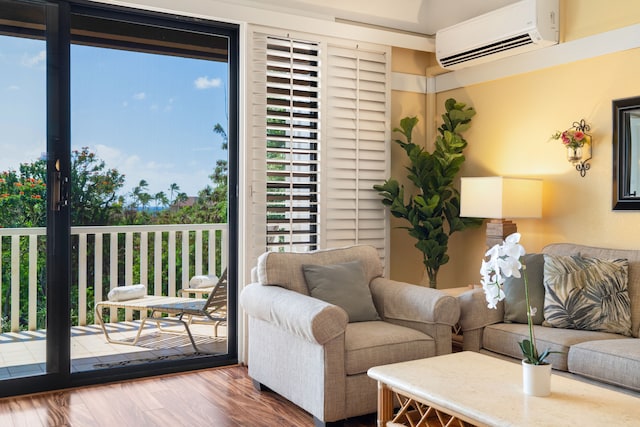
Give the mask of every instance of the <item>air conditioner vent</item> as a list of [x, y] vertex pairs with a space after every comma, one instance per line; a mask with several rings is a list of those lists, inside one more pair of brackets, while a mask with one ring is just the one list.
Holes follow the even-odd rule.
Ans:
[[521, 35], [487, 45], [461, 53], [442, 58], [439, 60], [443, 67], [449, 67], [476, 59], [495, 54], [499, 52], [507, 51], [518, 47], [533, 44], [534, 42], [529, 34]]

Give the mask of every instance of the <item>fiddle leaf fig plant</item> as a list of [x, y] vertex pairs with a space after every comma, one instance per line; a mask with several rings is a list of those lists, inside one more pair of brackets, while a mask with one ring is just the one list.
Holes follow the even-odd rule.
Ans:
[[449, 236], [453, 233], [471, 226], [480, 226], [482, 219], [460, 217], [460, 192], [452, 185], [465, 159], [463, 151], [468, 144], [460, 134], [470, 128], [471, 119], [476, 113], [474, 109], [449, 98], [445, 103], [446, 113], [442, 115], [443, 123], [438, 129], [434, 150], [430, 152], [412, 142], [412, 132], [418, 121], [417, 117], [405, 117], [400, 122], [400, 128], [394, 128], [394, 132], [400, 132], [404, 137], [405, 141], [398, 139], [394, 140], [406, 151], [410, 163], [407, 167], [407, 178], [415, 185], [415, 191], [409, 194], [405, 203], [405, 188], [392, 178], [388, 179], [381, 185], [373, 186], [382, 198], [382, 203], [389, 208], [392, 215], [406, 220], [409, 224], [406, 228], [410, 236], [417, 240], [415, 246], [423, 255], [423, 260], [429, 279], [429, 285], [434, 289], [437, 285], [437, 275], [440, 267], [450, 261], [447, 253]]

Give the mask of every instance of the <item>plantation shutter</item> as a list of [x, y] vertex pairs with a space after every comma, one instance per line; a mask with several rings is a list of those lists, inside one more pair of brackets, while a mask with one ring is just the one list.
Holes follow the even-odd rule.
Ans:
[[388, 140], [389, 132], [389, 52], [347, 48], [302, 40], [256, 33], [252, 35], [251, 64], [250, 136], [251, 140], [251, 231], [254, 258], [265, 251], [304, 251], [357, 244], [375, 245], [383, 258], [388, 239], [388, 227], [385, 210], [377, 193], [371, 188], [388, 178], [389, 164]]
[[388, 229], [385, 210], [373, 185], [382, 183], [389, 177], [389, 115], [388, 52], [346, 48], [338, 46], [328, 46], [326, 128], [326, 186], [323, 190], [326, 212], [325, 231], [327, 248], [356, 244], [368, 244], [378, 248], [382, 257], [388, 237]]
[[316, 249], [318, 238], [318, 160], [319, 138], [318, 130], [319, 102], [319, 51], [318, 43], [268, 36], [264, 38], [266, 55], [264, 88], [265, 127], [263, 148], [265, 152], [265, 180], [266, 251], [291, 251], [300, 252]]

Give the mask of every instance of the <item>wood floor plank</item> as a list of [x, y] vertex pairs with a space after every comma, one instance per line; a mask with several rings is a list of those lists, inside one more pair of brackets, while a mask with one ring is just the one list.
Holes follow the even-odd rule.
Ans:
[[[259, 392], [254, 389], [244, 366], [233, 366], [102, 385], [10, 398], [0, 399], [0, 427], [50, 427], [55, 426], [88, 427], [154, 427], [162, 425], [194, 427], [199, 426], [234, 427], [314, 427], [311, 415], [275, 393], [271, 392]], [[345, 427], [375, 427], [375, 414], [346, 421]]]
[[34, 405], [27, 399], [18, 399], [9, 402], [9, 409], [11, 412], [13, 425], [17, 427], [28, 427], [42, 424], [45, 416], [41, 416], [41, 412], [48, 410], [48, 405]]

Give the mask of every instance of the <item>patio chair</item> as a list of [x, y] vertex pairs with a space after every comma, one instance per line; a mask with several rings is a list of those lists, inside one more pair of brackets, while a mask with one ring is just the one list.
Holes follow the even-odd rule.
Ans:
[[[226, 268], [220, 278], [209, 294], [208, 299], [145, 295], [144, 297], [120, 301], [113, 301], [109, 300], [96, 303], [95, 307], [96, 317], [108, 342], [127, 345], [136, 345], [147, 322], [154, 321], [159, 330], [174, 333], [177, 331], [161, 328], [161, 322], [176, 323], [183, 326], [195, 351], [199, 352], [190, 329], [191, 324], [212, 323], [214, 327], [214, 335], [218, 337], [218, 326], [226, 321], [227, 305], [227, 271]], [[111, 338], [104, 322], [102, 311], [107, 308], [125, 308], [148, 313], [148, 317], [142, 318], [135, 337], [132, 341], [119, 340]], [[161, 317], [161, 314], [168, 314], [176, 317]]]

